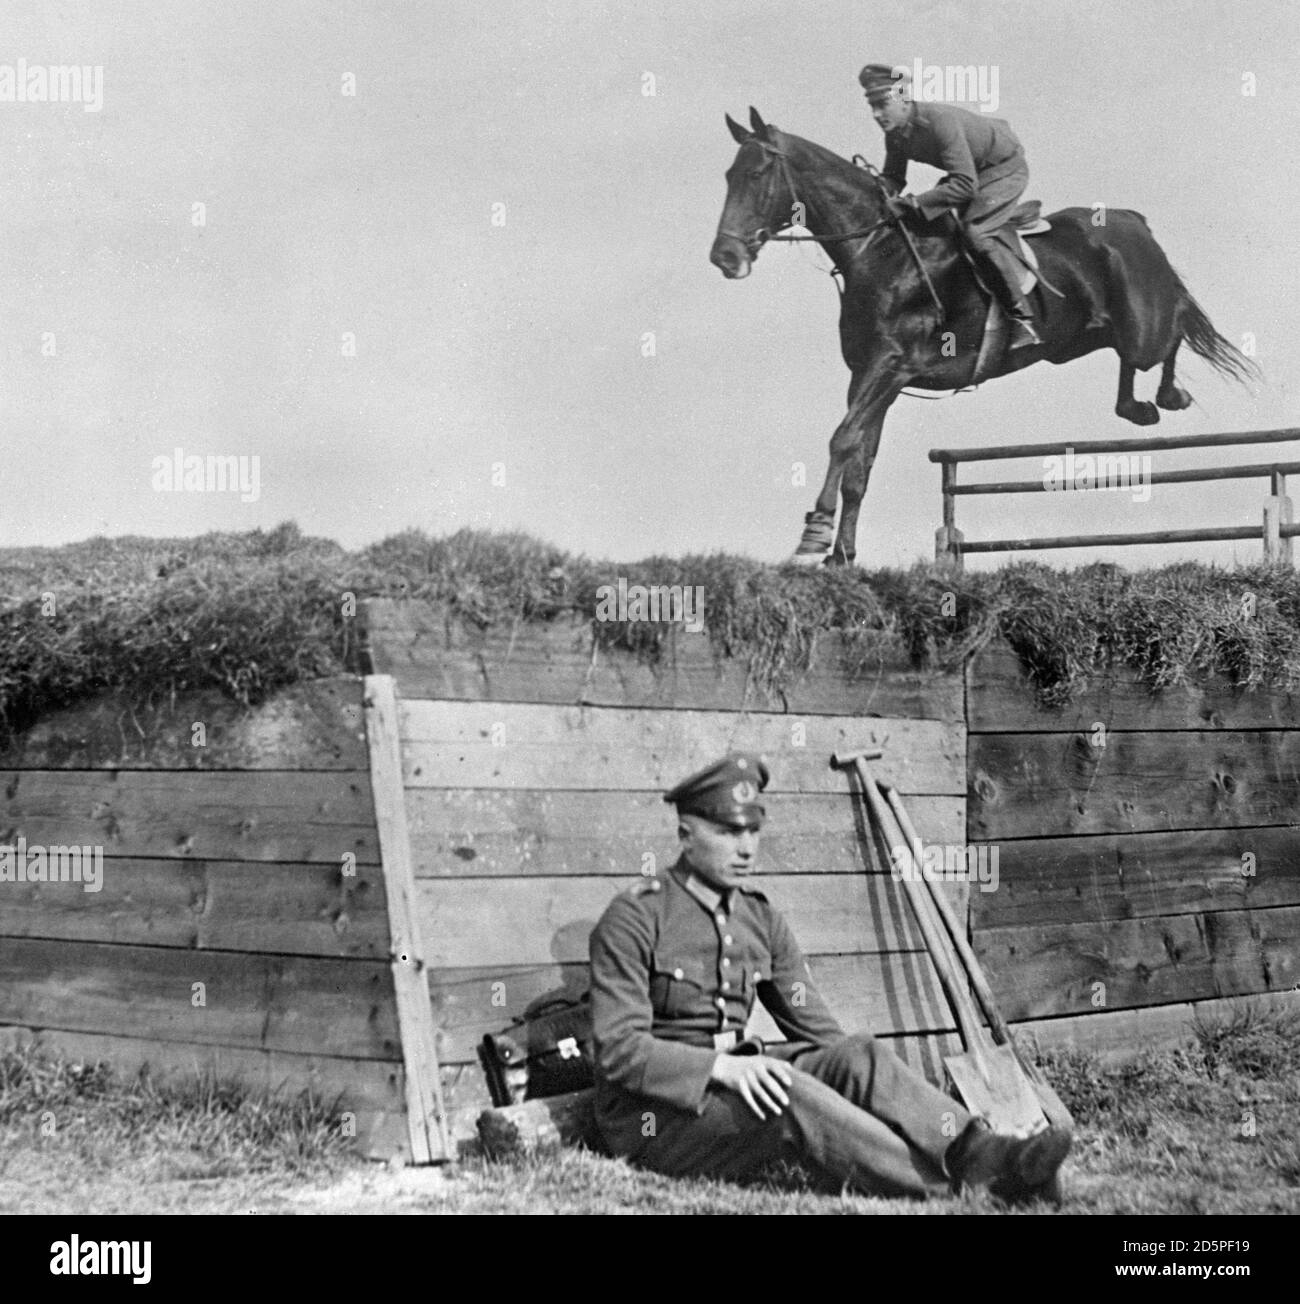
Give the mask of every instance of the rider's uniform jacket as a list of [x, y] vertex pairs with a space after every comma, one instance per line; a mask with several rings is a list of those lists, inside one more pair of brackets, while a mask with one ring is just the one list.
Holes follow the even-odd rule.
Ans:
[[908, 120], [886, 134], [886, 160], [881, 174], [901, 187], [905, 185], [908, 161], [917, 161], [938, 168], [946, 174], [934, 188], [916, 197], [916, 204], [928, 221], [949, 208], [963, 209], [988, 182], [998, 179], [1008, 171], [1023, 167], [1023, 147], [1007, 122], [951, 105], [913, 102]]

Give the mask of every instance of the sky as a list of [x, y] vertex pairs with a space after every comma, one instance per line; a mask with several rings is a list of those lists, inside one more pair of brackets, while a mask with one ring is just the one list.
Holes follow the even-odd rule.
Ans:
[[[725, 550], [776, 562], [791, 552], [824, 470], [826, 443], [842, 415], [847, 378], [836, 335], [838, 301], [824, 255], [811, 246], [768, 246], [747, 281], [729, 282], [707, 261], [736, 147], [722, 121], [756, 105], [770, 122], [842, 153], [882, 161], [884, 145], [855, 81], [863, 62], [984, 65], [998, 70], [998, 108], [1027, 148], [1031, 196], [1051, 208], [1100, 202], [1139, 210], [1224, 336], [1253, 342], [1264, 382], [1242, 389], [1190, 358], [1181, 373], [1198, 404], [1158, 427], [1166, 435], [1297, 426], [1294, 142], [1300, 135], [1293, 69], [1300, 11], [1290, 0], [1062, 4], [881, 2], [445, 0], [357, 4], [342, 0], [44, 3], [10, 0], [0, 44], [0, 361], [0, 545], [55, 544], [100, 534], [172, 536], [297, 524], [353, 548], [411, 527], [442, 535], [464, 526], [522, 530], [573, 551], [611, 560]], [[941, 496], [929, 448], [1139, 435], [1112, 413], [1117, 358], [1104, 352], [1056, 369], [1046, 364], [935, 403], [902, 397], [891, 412], [858, 529], [859, 563], [902, 566], [931, 555]], [[1145, 503], [1126, 493], [960, 499], [957, 522], [971, 538], [1255, 523], [1263, 481], [1157, 487]], [[4, 100], [3, 68], [20, 64], [102, 67], [102, 106]], [[257, 493], [169, 491], [160, 477], [179, 447], [185, 455], [257, 457]], [[1255, 560], [1258, 543], [1057, 551], [1047, 561]], [[1154, 469], [1267, 459], [1266, 449], [1155, 454]], [[1042, 463], [997, 462], [963, 473], [1036, 479]], [[1139, 378], [1139, 396], [1153, 396], [1156, 373]], [[936, 175], [914, 167], [914, 190]]]

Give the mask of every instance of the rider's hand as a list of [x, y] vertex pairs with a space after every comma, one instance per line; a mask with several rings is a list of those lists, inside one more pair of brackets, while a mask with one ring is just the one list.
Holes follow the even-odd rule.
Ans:
[[736, 1056], [720, 1054], [714, 1064], [710, 1080], [740, 1094], [759, 1119], [765, 1118], [767, 1113], [778, 1116], [790, 1101], [786, 1089], [792, 1084], [792, 1073], [790, 1067], [782, 1061], [763, 1055]]
[[915, 197], [911, 195], [904, 196], [888, 196], [885, 201], [890, 212], [895, 218], [904, 219], [910, 216], [915, 216], [918, 212], [916, 205]]

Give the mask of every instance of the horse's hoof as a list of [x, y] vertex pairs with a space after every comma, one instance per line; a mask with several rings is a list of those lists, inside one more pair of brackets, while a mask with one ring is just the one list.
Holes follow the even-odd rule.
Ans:
[[1159, 390], [1156, 396], [1156, 403], [1159, 408], [1171, 411], [1179, 411], [1184, 410], [1193, 404], [1192, 396], [1185, 390], [1175, 385], [1167, 390], [1163, 389]]
[[808, 552], [798, 551], [789, 558], [790, 564], [808, 567], [817, 566], [829, 560], [828, 549], [814, 552]]
[[1135, 401], [1125, 404], [1117, 404], [1115, 408], [1115, 414], [1139, 426], [1150, 426], [1158, 423], [1160, 419], [1159, 412], [1155, 404], [1148, 401]]

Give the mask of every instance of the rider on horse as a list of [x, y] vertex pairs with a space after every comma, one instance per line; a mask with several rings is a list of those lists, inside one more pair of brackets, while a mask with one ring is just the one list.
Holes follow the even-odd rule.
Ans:
[[1021, 264], [993, 235], [1006, 220], [1028, 184], [1028, 169], [1021, 143], [1006, 122], [950, 105], [914, 102], [908, 95], [906, 71], [881, 64], [867, 64], [858, 75], [874, 118], [886, 135], [886, 162], [880, 174], [901, 191], [906, 182], [907, 163], [914, 160], [940, 169], [947, 173], [936, 187], [920, 195], [892, 198], [889, 207], [901, 218], [913, 213], [930, 222], [950, 209], [961, 210], [960, 220], [969, 248], [989, 274], [991, 287], [1016, 327], [1010, 349], [1041, 343], [1033, 322], [1033, 312], [1020, 289]]

